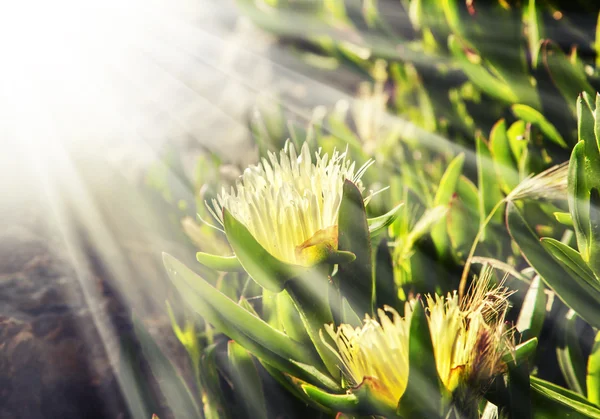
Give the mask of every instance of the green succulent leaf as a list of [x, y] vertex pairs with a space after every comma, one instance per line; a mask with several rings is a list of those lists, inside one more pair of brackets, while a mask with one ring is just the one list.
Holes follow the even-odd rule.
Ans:
[[[465, 156], [462, 152], [452, 160], [441, 178], [439, 187], [434, 198], [434, 206], [441, 206], [448, 207], [456, 191], [464, 163]], [[449, 241], [445, 219], [442, 219], [434, 225], [431, 230], [431, 236], [437, 251], [438, 255], [445, 255], [448, 251]]]
[[262, 358], [266, 361], [287, 371], [296, 371], [295, 367], [290, 369], [290, 359], [309, 364], [320, 365], [319, 361], [310, 349], [291, 339], [280, 331], [270, 326], [261, 319], [253, 315], [228, 298], [175, 258], [167, 254], [163, 254], [163, 261], [170, 278], [173, 283], [189, 306], [209, 322], [257, 356]]
[[540, 130], [548, 139], [564, 148], [568, 147], [562, 136], [554, 126], [545, 118], [543, 114], [531, 107], [523, 104], [517, 104], [512, 106], [512, 110], [515, 116], [526, 122], [536, 125]]
[[582, 258], [579, 252], [578, 252], [569, 246], [553, 238], [542, 238], [541, 241], [542, 246], [553, 256], [555, 260], [562, 264], [563, 266], [572, 271], [573, 275], [578, 276], [587, 282], [593, 287], [597, 288], [598, 292], [600, 292], [600, 285], [589, 267]]
[[155, 341], [137, 317], [133, 315], [133, 322], [135, 333], [140, 342], [144, 354], [166, 400], [174, 415], [178, 418], [189, 417], [190, 414], [197, 418], [202, 418], [200, 409], [195, 401], [191, 391], [184, 380], [170, 361], [161, 350]]
[[589, 401], [599, 406], [600, 406], [600, 332], [597, 332], [591, 353], [588, 359], [586, 380], [587, 390], [587, 396]]
[[559, 344], [556, 350], [559, 366], [570, 389], [579, 394], [585, 397], [585, 360], [580, 345], [576, 325], [577, 315], [573, 310], [569, 310], [562, 325], [562, 333], [559, 340]]
[[600, 327], [600, 293], [584, 279], [576, 275], [571, 275], [549, 255], [540, 242], [538, 237], [531, 229], [513, 202], [509, 202], [507, 206], [507, 222], [510, 234], [525, 258], [541, 277], [547, 286], [551, 288], [566, 305], [577, 311], [582, 318], [593, 326]]
[[574, 147], [571, 156], [568, 171], [568, 200], [579, 251], [583, 260], [589, 260], [589, 192], [586, 186], [585, 171], [585, 151], [586, 143], [581, 141]]
[[372, 270], [371, 238], [365, 208], [362, 196], [356, 185], [349, 180], [345, 180], [343, 188], [343, 195], [339, 210], [338, 227], [338, 250], [354, 253], [357, 257], [353, 262], [339, 265], [339, 284], [342, 295], [346, 297], [356, 313], [362, 314], [367, 313], [372, 314], [375, 291]]
[[512, 156], [505, 119], [500, 119], [493, 127], [490, 134], [490, 150], [493, 162], [496, 170], [497, 178], [505, 194], [509, 193], [519, 184], [519, 179], [518, 170], [516, 166], [516, 162]]
[[553, 214], [559, 223], [569, 227], [573, 227], [573, 220], [571, 214], [568, 212], [555, 212]]
[[478, 223], [473, 223], [474, 219], [478, 220], [479, 214], [479, 195], [476, 187], [468, 178], [461, 176], [458, 183], [457, 189], [458, 195], [452, 202], [446, 219], [447, 225], [447, 229], [451, 244], [452, 250], [457, 260], [461, 260], [465, 257], [477, 234], [478, 227]]
[[580, 395], [571, 391], [531, 375], [532, 402], [533, 414], [533, 419], [552, 418], [587, 418], [600, 419], [600, 409], [589, 401]]
[[410, 326], [409, 349], [409, 373], [407, 387], [398, 404], [398, 414], [403, 417], [439, 417], [442, 410], [443, 396], [442, 391], [443, 385], [438, 375], [429, 325], [425, 311], [419, 300], [414, 306]]
[[523, 301], [517, 322], [516, 327], [526, 338], [535, 337], [539, 337], [546, 315], [546, 297], [544, 291], [544, 286], [539, 276], [535, 276], [531, 283]]
[[273, 256], [259, 244], [246, 227], [234, 217], [231, 214], [226, 208], [223, 213], [224, 226], [227, 238], [237, 257], [246, 272], [261, 286], [273, 292], [279, 292], [283, 290], [287, 281], [299, 275], [305, 270], [302, 266], [286, 264]]
[[202, 252], [197, 252], [196, 257], [199, 263], [207, 267], [218, 271], [227, 272], [239, 272], [244, 270], [241, 264], [236, 256], [219, 256], [206, 253]]
[[538, 344], [538, 338], [532, 338], [516, 346], [514, 352], [508, 352], [502, 356], [502, 361], [506, 363], [511, 363], [515, 365], [521, 364], [524, 360], [525, 361], [533, 356], [532, 355], [536, 352]]
[[582, 91], [592, 95], [595, 91], [587, 80], [585, 73], [578, 67], [573, 65], [565, 53], [552, 41], [547, 40], [543, 42], [541, 52], [546, 69], [556, 86], [570, 107], [575, 117], [576, 111], [575, 106], [571, 105]]
[[232, 371], [230, 376], [233, 383], [236, 397], [243, 407], [243, 412], [247, 417], [256, 418], [268, 418], [265, 402], [265, 396], [257, 368], [250, 353], [240, 345], [234, 341], [228, 341], [228, 356]]
[[[476, 154], [478, 176], [479, 208], [480, 222], [484, 221], [498, 203], [503, 199], [493, 166], [492, 156], [489, 148], [482, 137], [478, 136], [476, 139]], [[497, 211], [496, 220], [501, 220], [501, 213]], [[485, 238], [485, 234], [482, 236]]]
[[531, 56], [532, 67], [536, 70], [538, 62], [541, 44], [541, 40], [543, 37], [543, 20], [541, 8], [536, 6], [536, 0], [529, 0], [526, 8], [524, 9], [526, 14], [525, 19], [527, 23], [527, 36], [529, 49]]
[[277, 302], [276, 306], [278, 311], [278, 318], [285, 333], [293, 339], [299, 342], [306, 343], [310, 343], [310, 338], [304, 326], [300, 315], [293, 300], [287, 291], [283, 291], [283, 292], [276, 294]]
[[491, 96], [507, 103], [513, 103], [518, 102], [518, 97], [508, 84], [491, 74], [485, 67], [480, 64], [476, 64], [470, 61], [464, 49], [464, 47], [455, 35], [448, 36], [448, 46], [453, 56], [457, 59], [460, 64], [461, 68], [473, 83], [486, 93]]
[[313, 345], [323, 362], [332, 377], [339, 378], [340, 374], [337, 357], [324, 342], [320, 332], [324, 325], [333, 322], [333, 315], [329, 300], [329, 295], [330, 289], [327, 276], [319, 272], [314, 271], [309, 274], [289, 282], [286, 286], [286, 290], [289, 294], [298, 312], [303, 325]]
[[338, 394], [330, 393], [310, 384], [302, 384], [301, 388], [312, 401], [321, 405], [325, 406], [334, 411], [341, 412], [353, 412], [358, 408], [359, 400], [357, 396], [351, 393], [343, 394]]
[[404, 203], [400, 203], [395, 207], [388, 212], [380, 216], [367, 219], [369, 231], [371, 238], [377, 237], [381, 233], [383, 232], [395, 221], [399, 214], [400, 209], [403, 207]]

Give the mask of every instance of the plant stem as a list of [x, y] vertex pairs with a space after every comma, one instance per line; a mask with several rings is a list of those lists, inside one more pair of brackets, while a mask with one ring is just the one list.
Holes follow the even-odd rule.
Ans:
[[506, 203], [506, 197], [497, 203], [483, 222], [480, 224], [478, 232], [471, 247], [470, 251], [467, 257], [459, 285], [459, 299], [463, 298], [466, 286], [468, 275], [471, 265], [472, 260], [479, 241], [485, 229], [498, 209], [504, 204]]

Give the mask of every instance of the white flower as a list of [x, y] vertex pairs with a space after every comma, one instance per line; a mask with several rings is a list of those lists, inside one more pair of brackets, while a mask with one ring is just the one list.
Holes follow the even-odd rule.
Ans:
[[270, 254], [284, 262], [304, 265], [308, 263], [302, 250], [319, 242], [324, 242], [337, 251], [337, 228], [339, 207], [342, 199], [344, 179], [350, 180], [363, 190], [360, 179], [373, 161], [369, 161], [356, 170], [355, 163], [347, 158], [347, 152], [334, 151], [331, 157], [318, 150], [312, 159], [308, 144], [304, 142], [299, 156], [292, 142], [288, 141], [277, 159], [276, 153], [268, 152], [268, 160], [264, 157], [260, 164], [248, 167], [238, 181], [235, 188], [231, 187], [229, 192], [224, 189], [212, 202], [212, 208], [207, 204], [208, 210], [223, 225], [223, 209], [227, 209], [236, 219], [245, 225], [253, 236]]

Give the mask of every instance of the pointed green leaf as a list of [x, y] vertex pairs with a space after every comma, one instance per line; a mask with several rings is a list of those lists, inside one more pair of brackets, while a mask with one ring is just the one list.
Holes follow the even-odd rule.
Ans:
[[243, 407], [244, 414], [252, 418], [268, 418], [265, 402], [265, 395], [263, 391], [262, 384], [258, 371], [250, 353], [240, 345], [234, 341], [228, 341], [228, 356], [232, 371], [230, 377], [233, 384], [235, 396]]
[[538, 343], [538, 338], [532, 338], [514, 347], [514, 351], [505, 353], [502, 358], [502, 361], [506, 363], [511, 363], [517, 365], [525, 361], [530, 358], [534, 354], [537, 349]]
[[[490, 214], [493, 209], [503, 198], [496, 176], [491, 155], [490, 149], [481, 136], [476, 136], [476, 154], [478, 178], [479, 204], [480, 223]], [[497, 212], [496, 217], [497, 221], [501, 219], [501, 213]]]
[[568, 385], [574, 392], [585, 396], [585, 362], [580, 345], [576, 324], [577, 316], [573, 310], [569, 310], [561, 325], [562, 330], [556, 350], [559, 366]]
[[507, 206], [507, 223], [511, 236], [520, 249], [524, 257], [543, 279], [547, 286], [551, 288], [564, 303], [578, 312], [582, 318], [593, 326], [600, 327], [600, 294], [588, 282], [577, 276], [572, 276], [548, 254], [541, 244], [536, 234], [531, 229], [513, 202], [509, 202]]
[[507, 133], [510, 149], [513, 155], [514, 159], [518, 162], [522, 160], [523, 155], [527, 148], [527, 144], [528, 142], [525, 137], [526, 131], [526, 125], [524, 121], [520, 120], [515, 122], [508, 128]]
[[490, 134], [490, 150], [498, 180], [502, 186], [503, 192], [507, 194], [518, 185], [519, 179], [518, 170], [514, 159], [511, 152], [505, 119], [500, 119], [493, 127]]
[[317, 387], [308, 384], [300, 385], [302, 389], [312, 401], [338, 412], [351, 412], [356, 410], [359, 404], [357, 396], [351, 393], [343, 394], [335, 394], [329, 393]]
[[414, 306], [410, 327], [409, 350], [409, 371], [407, 387], [398, 404], [398, 414], [403, 417], [439, 417], [442, 409], [442, 391], [443, 385], [438, 375], [429, 325], [425, 311], [419, 300]]
[[589, 401], [600, 406], [600, 332], [597, 332], [591, 353], [588, 359], [586, 383], [587, 387], [587, 396]]
[[[465, 156], [463, 152], [452, 160], [441, 178], [439, 186], [434, 199], [434, 206], [441, 206], [448, 207], [456, 191], [462, 171]], [[442, 256], [446, 254], [448, 250], [449, 241], [445, 219], [441, 219], [431, 228], [431, 236], [438, 255]]]
[[321, 338], [320, 331], [324, 325], [333, 322], [333, 315], [329, 303], [329, 297], [328, 293], [329, 289], [327, 276], [320, 272], [312, 271], [312, 272], [287, 283], [286, 290], [289, 294], [301, 318], [303, 326], [311, 340], [314, 347], [321, 358], [331, 376], [339, 378], [340, 374], [337, 357], [325, 344]]
[[405, 203], [400, 203], [395, 207], [385, 214], [380, 216], [367, 219], [369, 230], [372, 239], [381, 233], [395, 221], [399, 214], [400, 210]]
[[250, 339], [260, 346], [278, 355], [284, 359], [293, 359], [301, 362], [310, 363], [316, 360], [307, 348], [270, 326], [261, 319], [253, 315], [225, 296], [175, 258], [165, 253], [163, 257], [163, 261], [170, 278], [185, 300], [194, 310], [208, 321], [218, 327], [224, 327], [223, 332], [250, 350], [243, 342]]
[[587, 80], [585, 73], [572, 63], [562, 50], [553, 42], [546, 40], [542, 45], [541, 51], [544, 63], [547, 70], [554, 83], [566, 101], [570, 106], [574, 116], [576, 112], [575, 107], [571, 105], [581, 91], [591, 94], [595, 92], [593, 88]]
[[[598, 188], [592, 187], [590, 191], [589, 213], [590, 215], [590, 225], [589, 268], [595, 273], [596, 278], [600, 278], [600, 194]], [[600, 282], [596, 281], [595, 282], [600, 288]]]
[[584, 260], [589, 260], [589, 192], [586, 186], [585, 171], [585, 142], [580, 141], [573, 149], [569, 163], [568, 174], [568, 196], [569, 206], [572, 218], [578, 246], [579, 252]]
[[531, 107], [523, 104], [517, 104], [512, 106], [512, 111], [517, 118], [537, 126], [548, 139], [564, 148], [568, 147], [562, 136], [554, 126], [545, 118], [543, 114]]
[[350, 305], [345, 297], [342, 297], [342, 323], [350, 325], [354, 327], [358, 327], [362, 325], [362, 322], [360, 318], [354, 311]]
[[206, 253], [202, 252], [197, 252], [196, 257], [199, 263], [210, 268], [218, 271], [227, 272], [236, 272], [243, 271], [243, 268], [236, 256], [219, 256]]
[[147, 359], [153, 374], [156, 378], [161, 390], [169, 406], [176, 418], [202, 417], [200, 410], [194, 399], [192, 393], [181, 376], [170, 361], [163, 353], [137, 317], [133, 315], [133, 323], [136, 335], [140, 341], [144, 355]]
[[231, 214], [226, 208], [223, 213], [224, 226], [227, 238], [237, 257], [246, 272], [261, 286], [273, 292], [280, 292], [284, 287], [286, 282], [290, 279], [300, 274], [303, 270], [301, 266], [287, 264], [279, 260], [273, 256], [259, 244], [246, 227], [236, 219]]
[[527, 36], [529, 49], [531, 56], [532, 67], [535, 69], [537, 68], [539, 54], [541, 45], [540, 41], [543, 37], [543, 21], [542, 12], [536, 4], [536, 0], [529, 0], [528, 4], [525, 10], [526, 15], [525, 19], [527, 23]]
[[571, 214], [568, 212], [554, 212], [553, 214], [559, 223], [569, 227], [573, 227], [573, 222]]
[[310, 338], [304, 326], [300, 315], [295, 305], [288, 292], [284, 291], [276, 295], [277, 301], [278, 318], [287, 335], [299, 342], [306, 343], [310, 342]]
[[533, 376], [530, 377], [531, 382], [533, 415], [533, 419], [552, 418], [587, 418], [600, 419], [600, 409], [578, 394], [546, 381]]
[[542, 246], [554, 257], [554, 259], [572, 271], [574, 275], [576, 275], [583, 279], [600, 292], [600, 284], [587, 264], [583, 260], [578, 252], [569, 246], [553, 238], [542, 238], [541, 241]]
[[536, 276], [532, 281], [523, 301], [517, 322], [516, 324], [517, 330], [523, 334], [525, 338], [539, 337], [545, 319], [546, 311], [546, 297], [544, 291], [544, 286], [541, 282], [539, 276]]
[[339, 265], [339, 282], [342, 295], [348, 299], [355, 312], [361, 315], [365, 313], [372, 314], [373, 310], [374, 292], [375, 292], [372, 275], [371, 243], [366, 213], [362, 196], [356, 185], [348, 180], [344, 180], [343, 195], [339, 210], [338, 227], [338, 250], [351, 252], [356, 255], [356, 260], [350, 263]]
[[[461, 176], [457, 187], [458, 195], [452, 202], [446, 219], [447, 223], [447, 229], [451, 244], [451, 248], [457, 260], [463, 260], [470, 248], [477, 234], [479, 222], [479, 198], [477, 188], [468, 178]], [[472, 221], [477, 219], [477, 223]]]
[[472, 63], [467, 56], [463, 46], [455, 35], [448, 36], [448, 46], [452, 54], [458, 61], [462, 69], [470, 80], [482, 90], [489, 95], [493, 97], [501, 100], [507, 103], [513, 103], [518, 102], [518, 97], [508, 84], [491, 74], [485, 67], [480, 64]]

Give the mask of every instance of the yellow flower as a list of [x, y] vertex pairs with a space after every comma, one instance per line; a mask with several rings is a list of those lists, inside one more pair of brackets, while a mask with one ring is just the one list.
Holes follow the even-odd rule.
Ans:
[[223, 190], [207, 207], [214, 217], [223, 225], [223, 209], [227, 209], [236, 219], [245, 225], [256, 240], [273, 256], [287, 263], [306, 265], [319, 256], [320, 252], [328, 249], [337, 250], [337, 232], [338, 214], [342, 197], [344, 180], [350, 180], [363, 190], [360, 179], [373, 161], [369, 161], [356, 170], [355, 163], [349, 160], [346, 152], [334, 151], [331, 157], [318, 151], [314, 155], [314, 163], [307, 143], [303, 144], [299, 156], [292, 142], [288, 142], [278, 156], [274, 153], [268, 152], [268, 160], [264, 157], [260, 164], [248, 167], [237, 183], [230, 191]]
[[[479, 279], [466, 297], [460, 302], [456, 292], [445, 296], [426, 296], [425, 303], [437, 370], [441, 381], [448, 391], [452, 392], [462, 385], [469, 387], [485, 386], [493, 376], [503, 371], [502, 355], [512, 348], [512, 331], [505, 326], [505, 316], [509, 306], [507, 298], [510, 294], [504, 286], [490, 287], [491, 275], [488, 270]], [[414, 300], [406, 304], [404, 318], [390, 307], [378, 311], [379, 321], [367, 316], [362, 327], [356, 328], [343, 324], [336, 329], [331, 325], [326, 325], [325, 329], [335, 342], [336, 348], [332, 348], [339, 358], [342, 370], [349, 387], [358, 387], [366, 378], [375, 381], [380, 397], [394, 408], [406, 389], [409, 375], [409, 336], [412, 305], [421, 303]]]

